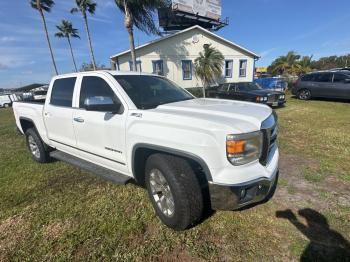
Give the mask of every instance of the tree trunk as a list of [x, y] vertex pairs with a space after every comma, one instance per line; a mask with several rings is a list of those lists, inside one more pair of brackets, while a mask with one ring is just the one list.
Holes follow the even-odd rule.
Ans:
[[77, 72], [78, 72], [74, 56], [72, 47], [69, 35], [67, 38], [69, 45], [72, 58], [76, 73]]
[[44, 29], [47, 41], [49, 48], [50, 53], [52, 61], [56, 75], [58, 75], [58, 72], [54, 57], [50, 41], [49, 37], [46, 23], [44, 15], [42, 9], [41, 11], [39, 0], [37, 0], [38, 9], [42, 19], [44, 27]]
[[207, 97], [206, 96], [205, 92], [206, 88], [206, 84], [204, 82], [203, 84], [203, 98]]
[[131, 27], [132, 28], [127, 28], [128, 34], [130, 45], [131, 56], [132, 64], [133, 64], [132, 69], [133, 71], [137, 71], [137, 65], [135, 49], [134, 41], [133, 28]]
[[132, 71], [137, 71], [136, 57], [134, 40], [133, 29], [133, 25], [132, 16], [130, 13], [126, 3], [126, 0], [124, 0], [124, 7], [125, 11], [124, 24], [127, 30], [128, 34], [129, 41], [130, 45], [131, 58], [132, 64]]
[[89, 48], [90, 50], [91, 61], [93, 66], [94, 70], [96, 70], [96, 64], [95, 60], [92, 46], [91, 37], [90, 35], [88, 23], [86, 14], [83, 13], [84, 22], [87, 35]]

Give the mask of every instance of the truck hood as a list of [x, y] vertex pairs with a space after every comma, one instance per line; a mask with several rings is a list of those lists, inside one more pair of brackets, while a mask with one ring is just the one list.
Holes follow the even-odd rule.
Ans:
[[260, 129], [262, 121], [266, 119], [272, 113], [272, 109], [267, 106], [254, 103], [239, 101], [219, 99], [205, 99], [201, 98], [199, 99], [195, 99], [172, 103], [161, 105], [154, 109], [155, 112], [160, 113], [170, 114], [174, 116], [179, 116], [189, 118], [197, 121], [192, 122], [198, 124], [198, 120], [202, 120], [203, 124], [203, 128], [209, 127], [214, 128], [220, 128], [223, 132], [223, 129], [231, 130], [235, 130], [238, 132], [251, 132]]

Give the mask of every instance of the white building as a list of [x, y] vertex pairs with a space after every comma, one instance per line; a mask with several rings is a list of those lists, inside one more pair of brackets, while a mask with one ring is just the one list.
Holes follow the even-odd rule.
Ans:
[[[195, 77], [193, 67], [194, 61], [198, 56], [199, 52], [203, 50], [203, 44], [209, 44], [221, 51], [225, 58], [223, 66], [223, 74], [222, 78], [218, 80], [218, 83], [229, 82], [249, 82], [253, 80], [255, 63], [259, 56], [253, 52], [246, 49], [207, 30], [199, 26], [194, 26], [140, 46], [136, 48], [137, 68], [143, 72], [154, 73], [162, 75], [175, 82], [180, 86], [184, 88], [198, 87], [202, 86], [201, 80]], [[110, 57], [112, 65], [115, 69], [125, 71], [131, 70], [132, 65], [130, 49]]]

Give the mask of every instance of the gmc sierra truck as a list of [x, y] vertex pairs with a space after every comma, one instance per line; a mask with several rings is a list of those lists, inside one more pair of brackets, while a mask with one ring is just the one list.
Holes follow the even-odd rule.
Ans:
[[156, 213], [164, 224], [176, 230], [183, 230], [193, 225], [200, 220], [206, 207], [216, 210], [235, 210], [243, 207], [265, 202], [271, 198], [275, 190], [278, 177], [277, 117], [273, 110], [267, 106], [246, 102], [229, 100], [196, 98], [164, 77], [150, 74], [114, 71], [97, 71], [61, 75], [53, 78], [49, 86], [47, 97], [44, 103], [27, 102], [14, 102], [13, 107], [17, 126], [21, 133], [25, 134], [28, 148], [34, 160], [41, 163], [49, 162], [52, 157], [80, 167], [119, 184], [136, 183], [145, 187]]

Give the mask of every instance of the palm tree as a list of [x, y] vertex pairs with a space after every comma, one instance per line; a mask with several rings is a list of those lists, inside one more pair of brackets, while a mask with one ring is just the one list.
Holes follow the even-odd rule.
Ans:
[[300, 75], [308, 73], [312, 71], [312, 60], [313, 56], [303, 56], [298, 63], [299, 65], [298, 71], [298, 75]]
[[134, 39], [133, 30], [134, 25], [140, 30], [148, 34], [161, 34], [154, 22], [153, 15], [155, 11], [159, 8], [165, 7], [167, 3], [167, 0], [115, 0], [115, 2], [120, 11], [124, 13], [124, 24], [128, 33], [128, 39], [129, 37], [131, 55], [132, 63], [132, 70], [137, 71], [136, 59]]
[[297, 74], [299, 67], [298, 60], [300, 59], [300, 55], [297, 54], [293, 51], [289, 51], [286, 56], [281, 56], [274, 61], [271, 65], [269, 69], [269, 72], [270, 70], [272, 74], [279, 74], [283, 75], [285, 74], [289, 74], [294, 75], [292, 74]]
[[62, 20], [60, 25], [58, 25], [56, 26], [59, 31], [54, 35], [59, 38], [66, 38], [68, 42], [69, 45], [72, 58], [76, 73], [78, 71], [77, 68], [75, 60], [71, 43], [71, 38], [80, 38], [78, 34], [78, 30], [74, 28], [73, 27], [72, 23], [66, 20]]
[[205, 97], [205, 90], [210, 84], [215, 82], [215, 79], [222, 76], [222, 68], [224, 60], [224, 57], [221, 52], [217, 49], [211, 46], [211, 44], [204, 44], [203, 47], [204, 48], [203, 52], [200, 52], [198, 57], [195, 59], [194, 68], [195, 75], [200, 78], [203, 84], [203, 97]]
[[87, 13], [93, 15], [95, 12], [97, 4], [92, 0], [75, 0], [76, 2], [77, 7], [71, 9], [71, 13], [75, 13], [79, 11], [80, 11], [83, 17], [86, 31], [88, 40], [88, 43], [90, 51], [91, 61], [95, 71], [96, 69], [96, 64], [93, 50], [92, 45], [92, 43], [89, 29], [87, 17]]
[[50, 12], [53, 5], [54, 5], [54, 1], [52, 0], [30, 0], [31, 7], [37, 10], [41, 16], [44, 27], [44, 29], [47, 41], [51, 56], [52, 61], [56, 75], [58, 75], [58, 72], [52, 49], [48, 33], [44, 12]]

